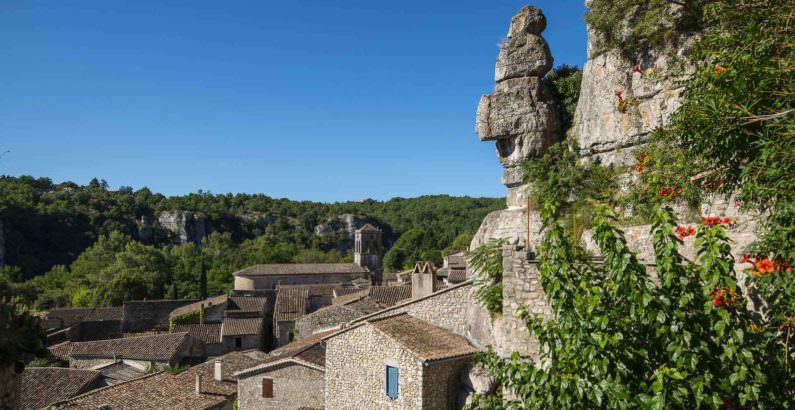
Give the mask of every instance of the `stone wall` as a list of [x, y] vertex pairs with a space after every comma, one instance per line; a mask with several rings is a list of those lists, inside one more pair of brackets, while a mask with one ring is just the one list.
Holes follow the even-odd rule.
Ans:
[[516, 312], [521, 305], [527, 307], [530, 313], [541, 316], [547, 319], [552, 317], [551, 309], [548, 305], [544, 291], [539, 281], [540, 277], [537, 262], [530, 260], [527, 251], [520, 247], [506, 245], [503, 249], [503, 305], [502, 309], [503, 333], [504, 340], [495, 347], [499, 354], [508, 356], [512, 351], [533, 356], [537, 356], [539, 349], [538, 343], [530, 334], [525, 324]]
[[120, 338], [123, 338], [122, 326], [122, 322], [118, 320], [108, 320], [106, 321], [87, 321], [81, 322], [72, 328], [70, 330], [68, 338], [71, 341], [89, 341]]
[[467, 337], [470, 333], [470, 327], [481, 325], [476, 323], [471, 323], [468, 319], [466, 305], [473, 302], [472, 293], [474, 289], [471, 283], [465, 283], [435, 293], [430, 296], [406, 303], [370, 316], [360, 318], [353, 322], [391, 316], [400, 313], [406, 313], [431, 324], [449, 330], [454, 333]]
[[423, 396], [422, 409], [446, 409], [452, 408], [458, 403], [458, 396], [462, 386], [460, 379], [461, 371], [472, 363], [472, 357], [466, 357], [428, 363], [422, 374]]
[[334, 305], [322, 308], [310, 314], [303, 316], [295, 321], [295, 337], [298, 339], [306, 338], [319, 330], [331, 328], [351, 321], [364, 315], [360, 312], [344, 305]]
[[[422, 364], [398, 344], [366, 324], [326, 340], [326, 376], [325, 405], [327, 410], [368, 408], [391, 409], [423, 409], [422, 380]], [[388, 364], [399, 369], [398, 398], [392, 399], [386, 396], [385, 387], [385, 367]]]
[[[238, 409], [243, 410], [266, 409], [295, 409], [303, 407], [318, 408], [324, 408], [324, 372], [316, 369], [291, 362], [288, 362], [262, 373], [245, 377], [241, 377], [238, 381]], [[265, 377], [273, 380], [273, 398], [262, 398], [262, 381]]]
[[197, 302], [198, 300], [186, 299], [184, 300], [164, 300], [142, 301], [129, 301], [124, 303], [123, 308], [123, 332], [139, 332], [153, 330], [168, 330], [169, 314], [178, 307]]
[[[226, 336], [222, 337], [222, 342], [226, 351], [230, 352], [234, 351], [254, 349], [261, 349], [263, 346], [262, 336], [258, 335], [244, 335], [240, 336]], [[235, 339], [241, 338], [241, 347], [236, 347], [236, 343]]]

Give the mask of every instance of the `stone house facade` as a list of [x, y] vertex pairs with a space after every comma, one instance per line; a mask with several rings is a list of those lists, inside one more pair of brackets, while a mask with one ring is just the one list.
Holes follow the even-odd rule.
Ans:
[[254, 409], [273, 409], [324, 408], [325, 362], [325, 350], [320, 343], [314, 343], [283, 355], [275, 356], [262, 364], [235, 374], [238, 379], [238, 406], [239, 410]]
[[447, 330], [406, 314], [373, 319], [345, 329], [326, 338], [326, 372], [325, 409], [371, 408], [394, 409], [445, 409], [457, 405], [461, 371], [471, 363], [471, 356], [479, 350], [472, 346], [466, 339]]

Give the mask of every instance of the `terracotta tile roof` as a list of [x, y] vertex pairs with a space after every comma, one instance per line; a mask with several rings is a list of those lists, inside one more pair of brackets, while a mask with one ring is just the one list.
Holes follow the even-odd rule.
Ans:
[[147, 375], [146, 371], [140, 369], [132, 366], [121, 361], [118, 361], [94, 370], [100, 371], [105, 378], [105, 382], [109, 385], [116, 384], [132, 380]]
[[123, 309], [120, 305], [119, 307], [80, 308], [57, 308], [50, 311], [46, 314], [46, 319], [56, 319], [62, 321], [62, 326], [67, 327], [79, 322], [84, 321], [122, 320], [123, 313]]
[[366, 290], [366, 288], [351, 287], [342, 287], [338, 289], [335, 289], [335, 297], [339, 297], [351, 294], [360, 292], [364, 290]]
[[203, 341], [208, 344], [216, 344], [221, 343], [221, 333], [222, 323], [208, 323], [204, 324], [181, 324], [174, 327], [174, 333], [185, 332]]
[[404, 313], [382, 319], [373, 320], [368, 323], [401, 345], [420, 359], [425, 362], [474, 354], [480, 350], [471, 345], [464, 337], [457, 335], [448, 330], [430, 324], [422, 320]]
[[306, 312], [309, 293], [308, 289], [301, 287], [281, 287], [278, 291], [274, 311], [274, 319], [277, 321], [291, 321], [303, 316]]
[[309, 296], [333, 296], [338, 290], [343, 289], [339, 283], [330, 283], [328, 284], [312, 284], [290, 285], [279, 285], [277, 289], [288, 288], [303, 288], [307, 289]]
[[230, 297], [230, 302], [226, 311], [225, 314], [257, 314], [260, 316], [264, 315], [267, 304], [267, 297], [239, 296], [237, 297]]
[[285, 357], [296, 353], [310, 346], [319, 342], [325, 337], [335, 333], [337, 331], [329, 331], [325, 332], [319, 332], [303, 339], [297, 340], [282, 346], [270, 352], [269, 357]]
[[466, 269], [450, 269], [447, 278], [448, 281], [452, 283], [458, 283], [467, 280], [467, 273]]
[[233, 336], [256, 335], [262, 333], [263, 318], [237, 318], [229, 317], [224, 320], [221, 328], [222, 336]]
[[383, 308], [390, 307], [401, 301], [411, 297], [411, 285], [402, 285], [400, 286], [377, 286], [370, 288], [368, 296], [370, 298], [383, 307]]
[[273, 275], [315, 275], [338, 274], [367, 274], [369, 271], [365, 268], [352, 263], [315, 263], [313, 264], [261, 264], [249, 267], [234, 273], [234, 276], [250, 276]]
[[[351, 323], [352, 324], [369, 320], [375, 315], [382, 315], [388, 312], [397, 310], [409, 305], [421, 302], [430, 298], [436, 297], [445, 293], [459, 288], [471, 286], [473, 285], [473, 281], [471, 278], [464, 282], [447, 286], [440, 286], [437, 291], [426, 296], [417, 298], [404, 300], [393, 306], [371, 314], [352, 320]], [[340, 331], [344, 333], [344, 330]]]
[[411, 298], [411, 285], [399, 285], [397, 286], [374, 286], [365, 290], [336, 298], [331, 302], [334, 304], [351, 305], [357, 304], [357, 310], [363, 311], [380, 310], [393, 306], [401, 301]]
[[186, 305], [177, 308], [172, 311], [169, 315], [171, 318], [185, 315], [190, 313], [195, 312], [200, 310], [202, 305], [206, 307], [212, 306], [216, 306], [227, 302], [228, 295], [224, 294], [217, 296], [213, 297]]
[[20, 397], [19, 410], [37, 410], [48, 406], [53, 403], [70, 398], [82, 393], [93, 386], [101, 375], [99, 371], [51, 367], [47, 368], [26, 368], [21, 375], [20, 382]]
[[293, 343], [284, 346], [276, 351], [271, 352], [268, 358], [256, 366], [241, 371], [235, 374], [238, 377], [246, 377], [261, 373], [286, 362], [292, 362], [307, 365], [314, 367], [318, 370], [325, 369], [325, 364], [326, 350], [319, 337], [312, 338], [312, 343], [304, 343], [299, 346]]
[[73, 347], [73, 342], [68, 341], [53, 345], [47, 348], [50, 352], [50, 356], [58, 360], [67, 361], [69, 360]]
[[[222, 381], [214, 381], [214, 359], [174, 375], [164, 372], [157, 373], [90, 392], [59, 404], [59, 408], [89, 409], [93, 410], [102, 405], [109, 405], [112, 410], [157, 409], [210, 409], [225, 404], [231, 406], [230, 402], [237, 394], [237, 384], [233, 374], [239, 371], [256, 365], [258, 361], [242, 353], [235, 352], [216, 358], [222, 362]], [[202, 389], [199, 395], [195, 395], [195, 379], [197, 374], [202, 374]]]
[[143, 360], [170, 361], [178, 352], [182, 345], [188, 341], [189, 335], [184, 333], [177, 333], [104, 340], [72, 343], [71, 357], [91, 357], [110, 358], [115, 357], [119, 358]]

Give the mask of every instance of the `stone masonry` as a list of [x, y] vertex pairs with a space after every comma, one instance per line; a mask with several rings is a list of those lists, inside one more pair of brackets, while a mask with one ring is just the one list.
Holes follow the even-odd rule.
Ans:
[[552, 68], [553, 60], [546, 42], [540, 34], [546, 28], [546, 19], [541, 11], [531, 6], [525, 6], [511, 20], [508, 40], [501, 45], [495, 68], [495, 87], [492, 94], [482, 96], [479, 102], [476, 119], [476, 130], [482, 141], [496, 141], [497, 156], [504, 169], [502, 182], [507, 188], [507, 210], [495, 211], [488, 215], [473, 239], [471, 249], [494, 239], [508, 238], [513, 243], [524, 243], [527, 237], [528, 215], [532, 219], [529, 224], [531, 231], [540, 226], [536, 212], [527, 212], [527, 187], [523, 179], [522, 164], [529, 159], [542, 156], [557, 139], [560, 125], [553, 99], [544, 88], [541, 79]]
[[[320, 370], [292, 362], [287, 362], [273, 369], [263, 373], [238, 379], [238, 408], [242, 410], [255, 409], [293, 409], [306, 407], [319, 408], [324, 408], [324, 372]], [[262, 398], [262, 383], [264, 378], [273, 379], [273, 398]]]

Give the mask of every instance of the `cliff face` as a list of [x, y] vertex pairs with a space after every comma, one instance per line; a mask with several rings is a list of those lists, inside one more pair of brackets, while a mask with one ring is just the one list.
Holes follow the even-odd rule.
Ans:
[[[495, 72], [496, 85], [494, 93], [481, 97], [475, 127], [482, 141], [496, 141], [498, 158], [505, 169], [502, 182], [508, 187], [508, 209], [491, 213], [485, 218], [471, 244], [471, 250], [493, 239], [508, 238], [510, 243], [503, 248], [503, 306], [501, 315], [493, 316], [472, 301], [467, 307], [468, 319], [472, 325], [469, 336], [482, 345], [492, 345], [499, 354], [507, 355], [515, 351], [531, 355], [537, 354], [538, 347], [515, 312], [521, 304], [534, 313], [550, 318], [550, 311], [538, 279], [538, 267], [528, 250], [534, 250], [541, 239], [541, 222], [537, 212], [527, 209], [527, 186], [522, 180], [522, 163], [543, 154], [558, 134], [558, 122], [552, 103], [539, 85], [541, 77], [550, 70], [552, 59], [541, 34], [546, 22], [541, 11], [528, 6], [522, 9], [511, 21], [510, 38], [501, 48]], [[679, 106], [687, 70], [677, 67], [696, 36], [682, 36], [679, 41], [660, 51], [649, 51], [641, 57], [626, 57], [622, 50], [599, 47], [599, 35], [589, 29], [588, 60], [584, 67], [580, 95], [569, 138], [577, 139], [582, 161], [597, 161], [607, 165], [634, 165], [634, 151], [648, 141], [651, 132], [666, 122]], [[702, 205], [701, 215], [728, 217], [736, 221], [727, 232], [733, 241], [732, 252], [738, 260], [744, 248], [756, 238], [753, 217], [739, 213], [733, 199], [711, 198]], [[640, 260], [654, 263], [649, 225], [624, 227], [629, 247], [637, 251]], [[680, 250], [691, 260], [696, 257], [691, 237]], [[584, 245], [593, 252], [599, 253], [587, 230], [583, 235]]]
[[163, 228], [175, 234], [179, 239], [180, 243], [195, 242], [193, 243], [200, 244], [206, 234], [205, 223], [205, 218], [201, 216], [195, 215], [192, 212], [179, 210], [173, 210], [171, 211], [163, 211], [158, 216], [158, 222]]
[[588, 30], [588, 59], [584, 67], [580, 93], [572, 131], [584, 158], [600, 160], [603, 164], [629, 165], [634, 162], [633, 149], [647, 141], [650, 132], [664, 123], [680, 105], [680, 95], [683, 89], [682, 84], [687, 71], [673, 68], [682, 58], [692, 42], [693, 36], [684, 36], [675, 44], [661, 50], [652, 50], [635, 57], [626, 57], [621, 50], [602, 47], [598, 33]]

